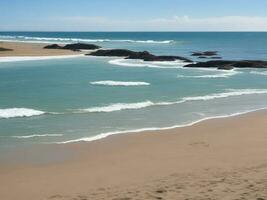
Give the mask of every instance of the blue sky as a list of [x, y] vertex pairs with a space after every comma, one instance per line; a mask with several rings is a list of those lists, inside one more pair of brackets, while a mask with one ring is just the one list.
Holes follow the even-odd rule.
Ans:
[[0, 31], [16, 30], [21, 31], [267, 31], [267, 0], [170, 0], [0, 0]]

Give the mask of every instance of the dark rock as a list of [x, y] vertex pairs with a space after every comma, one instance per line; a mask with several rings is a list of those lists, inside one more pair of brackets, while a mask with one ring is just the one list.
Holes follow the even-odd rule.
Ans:
[[0, 51], [13, 51], [13, 49], [4, 48], [0, 47]]
[[116, 57], [126, 57], [133, 56], [133, 55], [135, 52], [129, 50], [123, 49], [112, 49], [110, 50], [99, 50], [85, 55], [101, 56]]
[[68, 44], [64, 46], [61, 46], [57, 44], [53, 44], [45, 46], [44, 49], [63, 49], [75, 51], [84, 50], [92, 50], [99, 49], [100, 47], [96, 45], [92, 44], [76, 43], [72, 44]]
[[213, 56], [215, 57], [211, 57], [211, 59], [222, 59], [222, 57], [218, 56]]
[[202, 52], [194, 52], [190, 55], [193, 56], [213, 56], [217, 55], [218, 52], [216, 51], [206, 51]]
[[198, 58], [202, 59], [206, 59], [208, 57], [204, 56], [199, 56]]
[[45, 49], [62, 49], [62, 47], [57, 44], [50, 44], [52, 45], [48, 45], [43, 48]]
[[186, 58], [178, 56], [157, 56], [150, 53], [148, 51], [138, 52], [133, 51], [125, 49], [113, 49], [109, 50], [99, 50], [86, 55], [100, 56], [117, 57], [125, 57], [125, 59], [141, 59], [145, 61], [169, 61], [182, 60], [186, 62], [192, 62], [192, 61]]
[[93, 50], [98, 49], [101, 47], [93, 44], [92, 44], [76, 43], [74, 44], [68, 44], [61, 48], [63, 49], [74, 50], [74, 51], [77, 50]]
[[267, 68], [267, 61], [257, 61], [253, 60], [235, 61], [216, 60], [214, 61], [201, 62], [194, 64], [190, 64], [183, 67], [201, 68], [216, 68], [226, 70], [230, 70], [234, 68]]

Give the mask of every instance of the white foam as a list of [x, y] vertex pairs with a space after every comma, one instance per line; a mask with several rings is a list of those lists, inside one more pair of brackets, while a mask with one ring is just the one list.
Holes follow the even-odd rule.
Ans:
[[261, 109], [248, 110], [243, 112], [239, 112], [227, 115], [221, 115], [209, 117], [205, 117], [201, 119], [191, 122], [179, 125], [176, 125], [168, 127], [160, 127], [144, 128], [131, 130], [117, 131], [102, 133], [95, 136], [79, 138], [79, 139], [70, 140], [61, 142], [57, 142], [56, 144], [64, 144], [80, 142], [89, 142], [97, 140], [106, 138], [112, 135], [125, 134], [138, 133], [146, 131], [154, 131], [167, 130], [192, 126], [201, 122], [213, 119], [219, 119], [237, 116], [253, 112], [267, 109], [267, 108], [259, 108]]
[[154, 103], [150, 101], [144, 101], [146, 102], [132, 103], [119, 103], [113, 104], [106, 106], [99, 107], [95, 107], [84, 109], [79, 109], [79, 112], [82, 113], [88, 113], [86, 112], [92, 113], [107, 112], [111, 112], [123, 110], [134, 109], [139, 109], [154, 105]]
[[84, 109], [80, 109], [79, 108], [78, 113], [93, 113], [108, 112], [112, 112], [124, 110], [137, 109], [142, 109], [147, 107], [156, 106], [165, 106], [178, 104], [183, 103], [190, 101], [204, 101], [222, 98], [226, 98], [228, 97], [245, 95], [260, 94], [267, 94], [267, 89], [228, 89], [227, 92], [210, 94], [209, 95], [197, 96], [188, 97], [184, 97], [179, 100], [175, 101], [163, 102], [156, 102], [148, 101], [136, 103], [118, 103], [100, 107], [95, 107]]
[[19, 136], [12, 136], [12, 138], [25, 139], [33, 138], [38, 137], [60, 137], [64, 135], [62, 134], [35, 134], [31, 135]]
[[223, 98], [234, 96], [248, 95], [257, 94], [267, 94], [267, 89], [228, 89], [227, 92], [220, 93], [216, 93], [208, 95], [201, 96], [189, 97], [184, 97], [183, 100], [185, 101], [189, 101], [210, 100], [214, 99]]
[[51, 41], [64, 43], [71, 42], [119, 42], [134, 43], [138, 43], [157, 44], [169, 44], [175, 42], [172, 40], [163, 40], [159, 41], [155, 40], [142, 40], [118, 39], [92, 39], [74, 38], [64, 38], [46, 37], [38, 37], [20, 36], [0, 36], [0, 39], [3, 40], [20, 40], [20, 41], [23, 40], [43, 42], [47, 42]]
[[181, 78], [228, 78], [237, 74], [241, 73], [242, 72], [232, 71], [228, 71], [230, 72], [217, 74], [211, 75], [212, 74], [208, 75], [199, 75], [193, 76], [179, 75], [176, 77]]
[[147, 62], [140, 60], [134, 60], [134, 62], [131, 62], [131, 60], [129, 60], [122, 58], [124, 59], [117, 59], [111, 60], [110, 59], [109, 64], [121, 66], [134, 67], [140, 67], [157, 68], [171, 68], [169, 69], [179, 68], [179, 69], [183, 67], [184, 65], [188, 64], [181, 61], [173, 61], [165, 62], [167, 61], [159, 62]]
[[261, 75], [267, 76], [267, 71], [251, 71], [250, 73], [252, 74]]
[[150, 83], [144, 82], [128, 82], [118, 81], [104, 80], [106, 81], [101, 81], [89, 82], [93, 85], [99, 85], [114, 86], [146, 86], [150, 85]]
[[26, 108], [7, 108], [5, 109], [0, 109], [0, 119], [2, 118], [6, 119], [10, 118], [23, 117], [28, 117], [42, 115], [46, 113], [43, 111], [37, 110]]
[[73, 58], [82, 57], [85, 55], [81, 54], [77, 54], [79, 55], [70, 55], [54, 56], [14, 56], [0, 57], [0, 62], [11, 62], [28, 61], [45, 60], [56, 59], [62, 59]]

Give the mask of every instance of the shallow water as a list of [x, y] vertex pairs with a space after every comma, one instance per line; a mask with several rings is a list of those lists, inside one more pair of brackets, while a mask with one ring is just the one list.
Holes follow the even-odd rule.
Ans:
[[[43, 143], [63, 142], [82, 139], [86, 140], [95, 139], [109, 134], [139, 129], [168, 127], [187, 124], [206, 118], [243, 112], [267, 107], [267, 81], [266, 70], [244, 69], [246, 70], [224, 71], [181, 68], [185, 64], [181, 62], [167, 62], [161, 63], [123, 60], [116, 58], [74, 57], [70, 58], [9, 62], [0, 62], [0, 148], [12, 148], [16, 146]], [[18, 33], [0, 33], [0, 40], [13, 40], [47, 42], [74, 42], [79, 41], [95, 43], [104, 47], [125, 48], [136, 50], [148, 50], [156, 54], [179, 55], [190, 57], [191, 51], [204, 50], [218, 50], [220, 55], [225, 59], [265, 59], [267, 55], [267, 33], [36, 33]], [[106, 134], [98, 136], [102, 133]]]

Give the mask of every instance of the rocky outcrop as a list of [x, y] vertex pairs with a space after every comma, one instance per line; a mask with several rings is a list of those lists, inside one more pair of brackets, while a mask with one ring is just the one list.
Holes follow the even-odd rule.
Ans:
[[185, 62], [192, 62], [191, 60], [184, 57], [176, 56], [157, 56], [150, 53], [148, 51], [138, 52], [133, 51], [125, 49], [112, 49], [108, 50], [99, 50], [85, 55], [99, 56], [118, 57], [125, 57], [125, 59], [140, 59], [146, 61], [170, 61], [181, 60]]
[[0, 51], [13, 51], [13, 49], [11, 49], [0, 47]]
[[267, 61], [257, 61], [253, 60], [235, 61], [216, 60], [215, 61], [199, 62], [200, 63], [190, 64], [183, 67], [200, 68], [215, 68], [225, 70], [230, 70], [236, 68], [267, 68]]
[[100, 48], [102, 47], [92, 44], [79, 43], [76, 43], [72, 44], [68, 44], [64, 46], [61, 46], [57, 44], [48, 45], [43, 48], [45, 49], [62, 49], [75, 51], [84, 50], [95, 50]]
[[74, 50], [95, 50], [100, 48], [102, 47], [92, 44], [76, 43], [74, 44], [68, 44], [63, 47], [63, 49]]
[[205, 51], [203, 52], [194, 52], [190, 55], [193, 56], [199, 56], [197, 57], [203, 56], [207, 57], [211, 56], [215, 56], [219, 54], [218, 53], [217, 51]]

